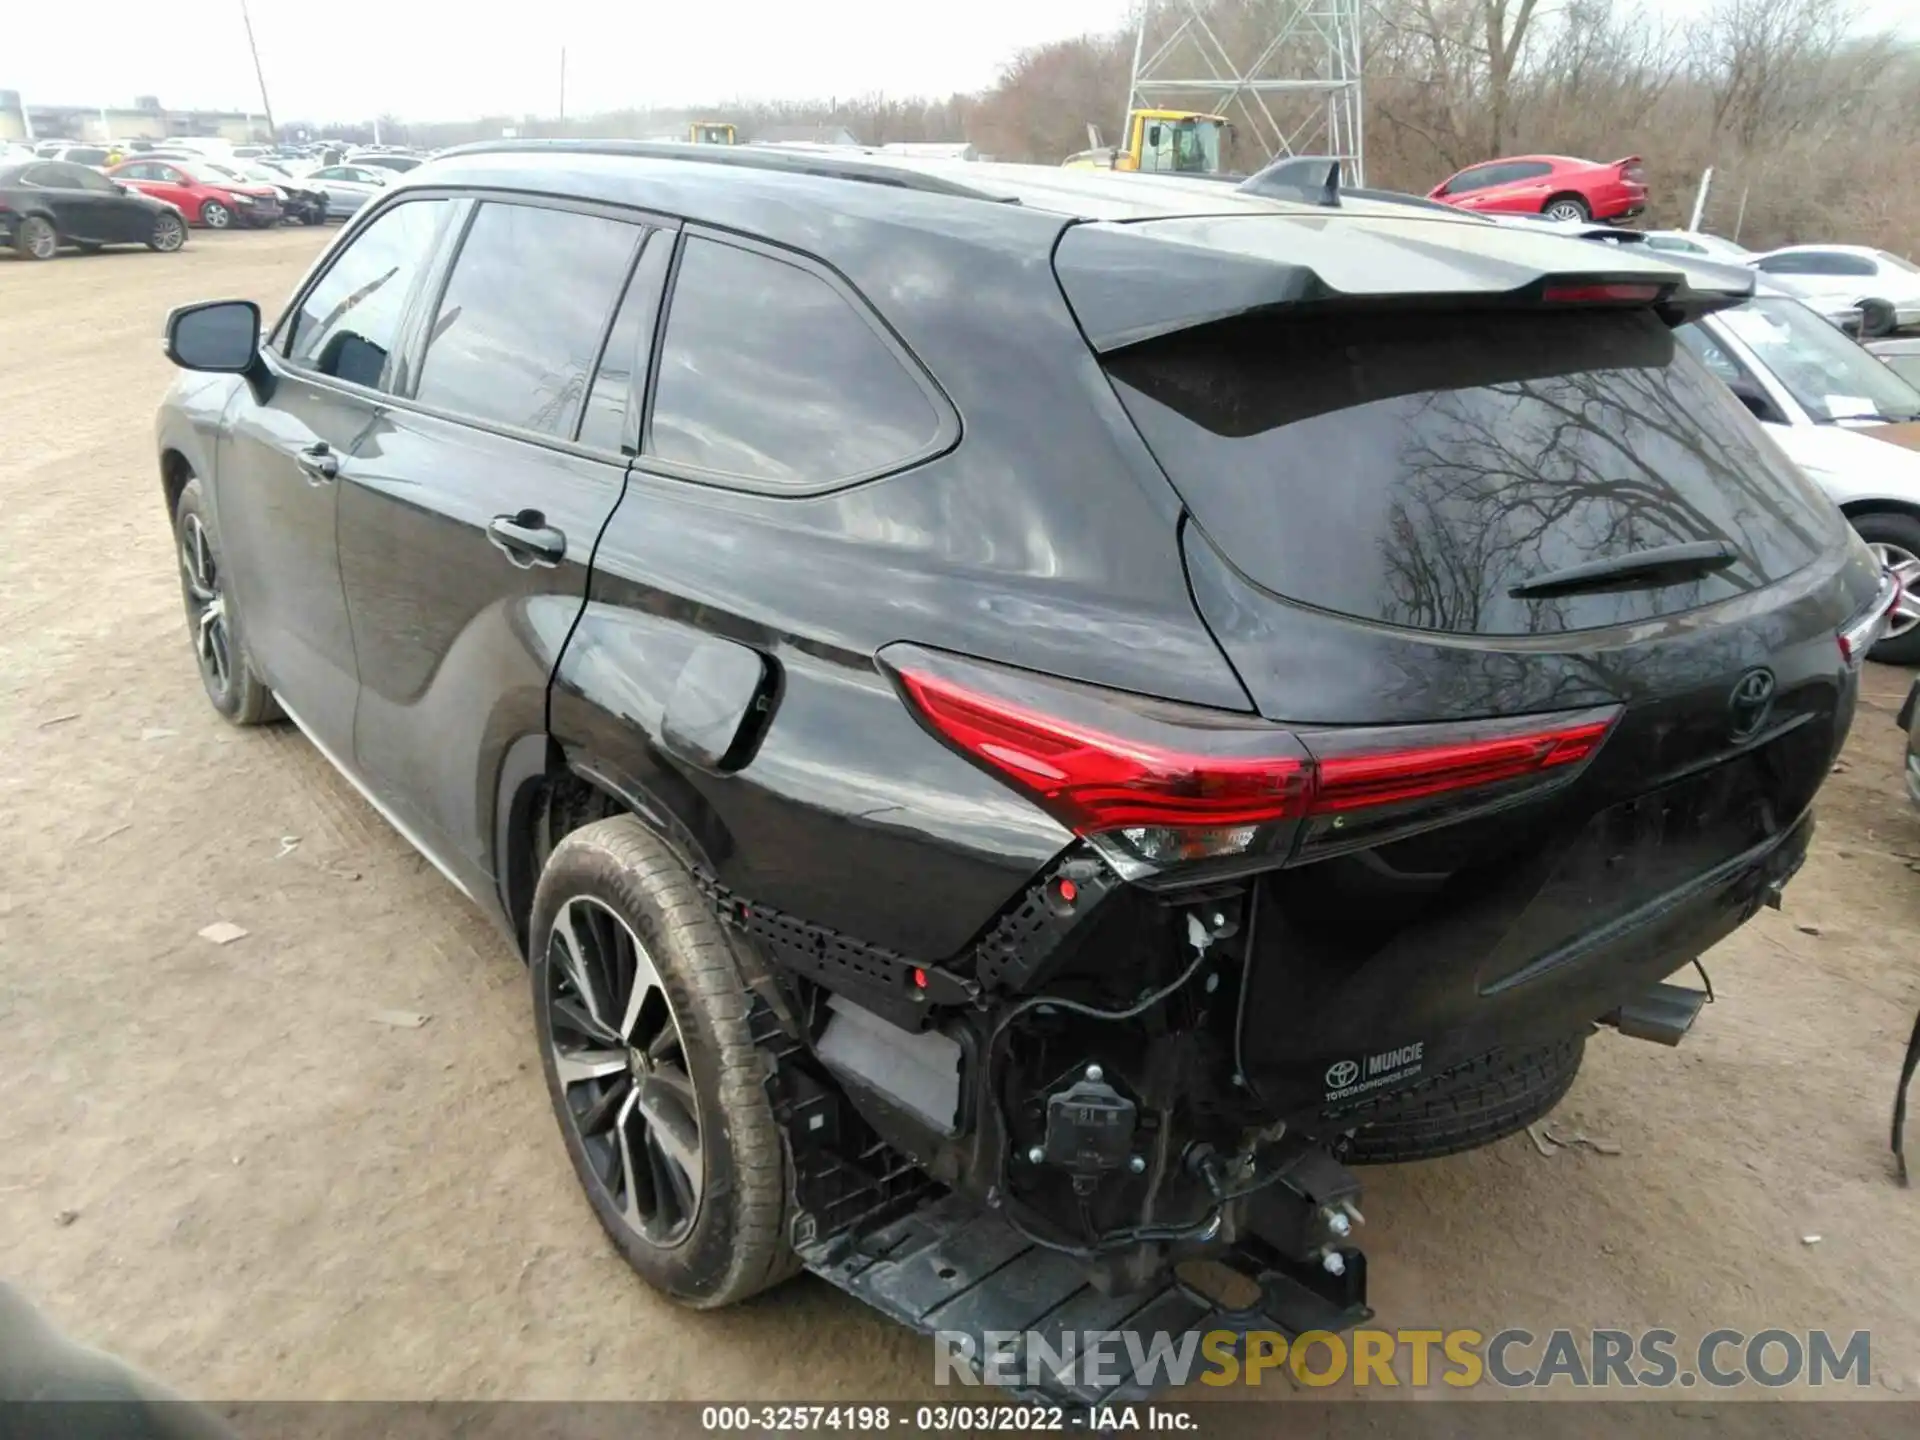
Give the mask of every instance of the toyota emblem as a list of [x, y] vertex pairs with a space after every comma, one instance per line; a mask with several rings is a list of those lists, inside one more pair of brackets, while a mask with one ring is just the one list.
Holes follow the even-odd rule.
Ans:
[[1352, 1084], [1359, 1076], [1360, 1068], [1358, 1064], [1350, 1060], [1343, 1060], [1330, 1065], [1325, 1074], [1325, 1079], [1329, 1088], [1333, 1090], [1343, 1089]]
[[1767, 668], [1755, 668], [1745, 673], [1735, 685], [1729, 700], [1730, 722], [1729, 732], [1732, 739], [1740, 741], [1751, 737], [1763, 727], [1769, 717], [1777, 686], [1775, 676]]

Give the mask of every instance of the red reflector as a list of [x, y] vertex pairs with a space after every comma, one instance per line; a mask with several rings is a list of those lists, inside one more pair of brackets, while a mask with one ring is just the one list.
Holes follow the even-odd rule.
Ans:
[[1077, 885], [1070, 879], [1063, 878], [1057, 882], [1056, 893], [1061, 901], [1071, 905], [1077, 898]]
[[1172, 751], [1096, 731], [975, 693], [930, 675], [902, 672], [900, 678], [922, 713], [946, 739], [1042, 799], [1057, 817], [1080, 834], [1131, 827], [1256, 825], [1301, 815], [1309, 777], [1306, 763], [1290, 757], [1216, 757]]
[[1659, 297], [1662, 287], [1651, 284], [1617, 283], [1547, 286], [1543, 296], [1544, 302], [1568, 304], [1651, 303]]
[[913, 982], [917, 988], [924, 989], [928, 987], [929, 981], [926, 969], [916, 967], [912, 973]]
[[1602, 721], [1534, 734], [1376, 754], [1331, 757], [1319, 762], [1316, 789], [1310, 808], [1312, 813], [1331, 813], [1422, 798], [1451, 791], [1499, 783], [1587, 759], [1605, 736], [1612, 722]]

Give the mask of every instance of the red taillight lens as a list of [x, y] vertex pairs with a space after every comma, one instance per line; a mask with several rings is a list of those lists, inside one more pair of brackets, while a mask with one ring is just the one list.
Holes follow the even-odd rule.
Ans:
[[1567, 304], [1650, 304], [1659, 298], [1663, 288], [1659, 285], [1630, 283], [1597, 283], [1587, 284], [1549, 285], [1541, 296], [1546, 303]]
[[1288, 756], [1224, 757], [1179, 752], [1100, 732], [1035, 712], [1007, 701], [976, 694], [931, 675], [902, 672], [901, 679], [913, 701], [938, 732], [964, 752], [992, 767], [1043, 802], [1048, 810], [1080, 835], [1142, 827], [1245, 827], [1301, 816], [1308, 778], [1308, 763]]
[[1326, 814], [1375, 806], [1399, 804], [1450, 792], [1510, 781], [1586, 760], [1600, 745], [1612, 723], [1604, 720], [1523, 735], [1457, 744], [1431, 746], [1397, 752], [1331, 757], [1317, 763], [1317, 782], [1310, 808], [1312, 814]]
[[[1067, 827], [1148, 865], [1257, 856], [1280, 860], [1294, 852], [1297, 835], [1308, 832], [1302, 853], [1322, 854], [1349, 842], [1371, 843], [1457, 817], [1577, 771], [1598, 749], [1613, 724], [1613, 713], [1590, 711], [1552, 723], [1484, 722], [1463, 728], [1499, 733], [1436, 738], [1441, 727], [1413, 727], [1426, 743], [1393, 745], [1406, 730], [1331, 731], [1301, 736], [1277, 726], [1220, 725], [1212, 712], [1196, 711], [1194, 724], [1178, 728], [1181, 744], [1148, 742], [972, 689], [943, 676], [902, 669], [899, 680], [927, 725], [956, 749], [1026, 792]], [[1146, 722], [1170, 730], [1164, 715]]]

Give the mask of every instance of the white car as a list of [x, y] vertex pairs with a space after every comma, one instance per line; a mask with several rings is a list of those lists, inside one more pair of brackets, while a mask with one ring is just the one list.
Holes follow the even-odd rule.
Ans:
[[336, 165], [313, 168], [300, 177], [300, 183], [308, 189], [321, 191], [326, 197], [327, 219], [344, 219], [356, 212], [397, 177], [391, 172], [380, 168], [352, 165]]
[[1872, 299], [1890, 303], [1896, 327], [1920, 325], [1920, 268], [1902, 257], [1872, 247], [1845, 245], [1795, 245], [1760, 254], [1745, 262], [1828, 316]]
[[1881, 561], [1900, 578], [1904, 590], [1885, 636], [1871, 654], [1878, 661], [1908, 665], [1920, 663], [1920, 390], [1797, 300], [1762, 280], [1760, 293], [1737, 307], [1709, 314], [1677, 330], [1676, 337], [1729, 385], [1791, 459], [1828, 493]]
[[1693, 255], [1701, 258], [1737, 263], [1751, 263], [1754, 252], [1730, 240], [1704, 232], [1681, 230], [1653, 230], [1645, 232], [1646, 243], [1654, 249]]

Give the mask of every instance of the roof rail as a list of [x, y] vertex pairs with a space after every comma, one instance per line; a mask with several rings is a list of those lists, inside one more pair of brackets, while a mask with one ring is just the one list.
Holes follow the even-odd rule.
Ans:
[[698, 145], [682, 142], [628, 140], [518, 139], [474, 142], [445, 150], [435, 159], [490, 154], [590, 154], [671, 160], [855, 181], [943, 195], [1017, 204], [1017, 199], [902, 165], [898, 162], [779, 147]]

